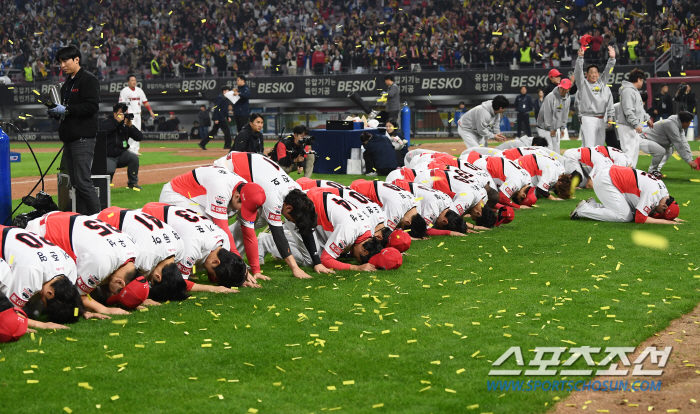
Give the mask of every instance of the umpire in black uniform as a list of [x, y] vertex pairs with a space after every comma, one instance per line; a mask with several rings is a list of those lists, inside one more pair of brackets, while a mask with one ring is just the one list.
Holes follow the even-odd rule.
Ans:
[[61, 89], [61, 103], [48, 110], [49, 116], [60, 121], [59, 130], [59, 137], [64, 145], [61, 166], [68, 170], [71, 182], [76, 194], [76, 211], [81, 214], [90, 215], [98, 213], [101, 209], [97, 193], [91, 179], [91, 169], [93, 161], [96, 136], [98, 128], [98, 115], [100, 99], [99, 83], [96, 77], [80, 67], [81, 59], [81, 54], [77, 47], [69, 46], [59, 50], [56, 55], [56, 61], [60, 63], [61, 70], [68, 76]]
[[133, 114], [128, 120], [125, 115], [129, 107], [124, 103], [117, 103], [113, 108], [113, 112], [112, 116], [102, 119], [99, 126], [101, 131], [106, 131], [107, 173], [113, 177], [117, 168], [127, 167], [128, 184], [128, 188], [139, 192], [141, 188], [138, 184], [139, 158], [135, 153], [128, 151], [129, 147], [128, 140], [130, 138], [136, 141], [141, 141], [143, 137], [142, 133], [132, 124]]

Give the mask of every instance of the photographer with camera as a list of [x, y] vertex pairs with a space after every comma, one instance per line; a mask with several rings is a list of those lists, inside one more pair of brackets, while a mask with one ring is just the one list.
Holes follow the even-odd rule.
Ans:
[[305, 177], [310, 178], [312, 174], [316, 158], [316, 153], [309, 148], [315, 141], [314, 136], [308, 136], [309, 130], [305, 125], [298, 125], [293, 128], [293, 134], [289, 135], [285, 138], [278, 141], [278, 142], [268, 155], [272, 160], [278, 163], [287, 174], [290, 174], [295, 168], [298, 174], [304, 174]]
[[51, 103], [47, 112], [50, 117], [60, 121], [59, 130], [59, 138], [64, 143], [61, 165], [61, 170], [67, 170], [76, 195], [76, 211], [81, 214], [89, 215], [98, 213], [101, 209], [99, 199], [91, 178], [91, 167], [93, 162], [96, 137], [98, 126], [98, 117], [100, 97], [100, 84], [95, 76], [81, 68], [81, 54], [76, 46], [68, 46], [59, 50], [56, 55], [55, 60], [60, 63], [61, 70], [66, 74], [67, 78], [60, 91], [60, 102]]
[[143, 135], [133, 123], [134, 114], [126, 113], [129, 107], [124, 103], [117, 103], [113, 108], [113, 112], [112, 117], [106, 118], [100, 121], [99, 129], [106, 132], [107, 172], [113, 178], [115, 172], [117, 168], [127, 167], [128, 184], [128, 188], [139, 192], [141, 188], [138, 184], [139, 158], [135, 153], [129, 150], [129, 141], [141, 142]]

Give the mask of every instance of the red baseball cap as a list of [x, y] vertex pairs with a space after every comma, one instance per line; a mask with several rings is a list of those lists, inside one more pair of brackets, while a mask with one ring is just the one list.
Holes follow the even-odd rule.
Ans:
[[405, 252], [410, 248], [412, 240], [410, 235], [402, 229], [397, 229], [391, 233], [387, 247], [396, 249], [400, 252]]
[[118, 294], [114, 295], [107, 299], [107, 305], [119, 304], [125, 307], [125, 308], [134, 309], [143, 303], [148, 297], [150, 290], [149, 284], [143, 276], [139, 276], [131, 282], [126, 285]]
[[568, 79], [562, 79], [558, 86], [563, 89], [571, 89], [572, 85], [571, 81]]
[[694, 161], [696, 165], [696, 170], [700, 170], [700, 157], [697, 157]]
[[673, 201], [662, 214], [663, 218], [667, 220], [673, 220], [678, 217], [679, 213], [679, 206], [677, 202]]
[[535, 192], [535, 187], [531, 187], [528, 192], [526, 197], [521, 204], [522, 205], [531, 206], [537, 203], [537, 198]]
[[586, 46], [588, 46], [592, 39], [592, 36], [587, 34], [580, 38], [580, 44], [585, 47]]
[[553, 69], [549, 71], [548, 77], [552, 78], [554, 77], [558, 77], [562, 75], [557, 69]]
[[169, 112], [169, 115], [174, 115], [175, 113], [176, 112], [171, 112], [173, 111]]
[[242, 205], [240, 213], [242, 218], [247, 221], [252, 222], [256, 221], [257, 210], [266, 202], [266, 195], [262, 187], [255, 183], [247, 183], [240, 187], [240, 193]]
[[396, 248], [390, 247], [385, 248], [379, 253], [370, 258], [369, 263], [375, 266], [377, 269], [390, 270], [398, 269], [402, 264], [402, 254]]
[[496, 227], [512, 222], [514, 218], [515, 214], [513, 208], [508, 206], [504, 206], [499, 209], [497, 215], [497, 220], [495, 224]]
[[1, 312], [0, 313], [0, 343], [11, 342], [17, 341], [22, 336], [26, 333], [28, 326], [28, 318], [23, 310], [19, 308], [14, 307]]

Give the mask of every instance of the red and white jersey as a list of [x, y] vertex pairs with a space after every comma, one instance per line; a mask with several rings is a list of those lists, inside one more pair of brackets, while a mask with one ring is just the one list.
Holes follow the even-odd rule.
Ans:
[[531, 175], [531, 184], [548, 193], [551, 188], [558, 180], [560, 175], [565, 174], [565, 168], [559, 161], [538, 153], [524, 156], [518, 159], [518, 164]]
[[472, 163], [480, 158], [492, 156], [500, 156], [502, 151], [494, 148], [484, 147], [473, 147], [465, 150], [460, 154], [459, 158], [467, 162]]
[[77, 269], [77, 277], [76, 284], [82, 295], [89, 294], [108, 277], [121, 267], [130, 261], [134, 262], [138, 256], [138, 248], [131, 237], [106, 223], [90, 217], [68, 212], [51, 212], [28, 223], [27, 229], [41, 236], [60, 247], [75, 261]]
[[325, 188], [330, 187], [342, 189], [340, 188], [350, 188], [346, 186], [331, 180], [313, 180], [308, 178], [302, 177], [297, 180], [297, 184], [299, 184], [302, 190], [306, 191], [313, 188], [320, 188], [318, 187]]
[[351, 184], [350, 188], [360, 193], [383, 208], [386, 218], [385, 225], [393, 230], [395, 229], [408, 211], [417, 206], [415, 198], [411, 193], [400, 188], [395, 185], [381, 181], [356, 180]]
[[[200, 205], [205, 207], [206, 214], [215, 219], [227, 219], [236, 213], [229, 209], [229, 203], [236, 188], [240, 183], [246, 183], [245, 179], [223, 167], [215, 166], [203, 166], [171, 179], [170, 183], [174, 191]], [[253, 227], [253, 223], [243, 220], [242, 223], [248, 227]], [[187, 208], [189, 206], [179, 206]]]
[[191, 210], [162, 203], [151, 202], [147, 204], [140, 210], [136, 210], [154, 217], [173, 228], [183, 242], [184, 250], [180, 260], [176, 260], [179, 269], [185, 279], [191, 275], [193, 266], [203, 263], [209, 254], [219, 246], [230, 251], [229, 238], [222, 229], [213, 223], [210, 219]]
[[451, 208], [453, 200], [445, 193], [435, 190], [427, 186], [418, 183], [405, 180], [399, 180], [394, 183], [403, 189], [412, 193], [418, 203], [417, 208], [418, 212], [423, 218], [429, 226], [434, 225], [437, 219], [445, 209]]
[[421, 162], [429, 161], [430, 157], [426, 158], [425, 161], [421, 161], [419, 158], [426, 154], [431, 154], [436, 153], [436, 151], [421, 149], [417, 149], [408, 151], [404, 158], [404, 166], [411, 168], [417, 164]]
[[316, 230], [316, 234], [320, 243], [324, 244], [324, 249], [333, 259], [337, 259], [344, 250], [356, 243], [357, 239], [368, 239], [374, 232], [365, 213], [353, 204], [334, 194], [328, 188], [316, 188], [308, 191], [307, 195], [314, 204], [318, 218], [318, 226]]
[[[373, 231], [380, 224], [384, 224], [386, 220], [386, 217], [383, 209], [377, 204], [358, 192], [348, 187], [333, 187], [323, 186], [322, 188], [331, 190], [334, 194], [339, 196], [364, 212], [368, 219], [369, 219], [370, 227]], [[330, 183], [338, 184], [331, 181]]]
[[10, 266], [5, 269], [0, 263], [0, 290], [17, 307], [24, 307], [31, 297], [41, 289], [44, 283], [48, 282], [58, 276], [66, 276], [74, 285], [77, 278], [77, 271], [75, 263], [71, 257], [59, 247], [36, 234], [30, 232], [20, 228], [0, 226], [0, 262]]
[[614, 164], [618, 166], [627, 167], [631, 166], [631, 161], [625, 153], [618, 149], [613, 147], [603, 146], [598, 146], [594, 148], [602, 154], [608, 158], [611, 159]]
[[127, 86], [122, 89], [120, 93], [118, 102], [122, 103], [126, 103], [128, 106], [128, 113], [135, 114], [141, 114], [141, 105], [146, 103], [148, 101], [143, 91], [140, 87], [136, 86], [133, 90]]
[[583, 147], [570, 149], [564, 152], [563, 156], [574, 161], [579, 162], [592, 168], [598, 166], [599, 171], [601, 169], [609, 168], [609, 166], [615, 165], [623, 167], [627, 167], [631, 164], [629, 158], [623, 153], [615, 148], [602, 146], [598, 146], [594, 148]]
[[421, 172], [416, 177], [415, 182], [426, 186], [446, 194], [453, 200], [449, 208], [461, 216], [466, 214], [470, 209], [487, 197], [486, 189], [479, 184], [477, 180], [460, 170], [446, 170], [435, 169]]
[[497, 187], [493, 179], [488, 172], [481, 169], [470, 163], [464, 161], [458, 158], [457, 167], [448, 166], [444, 169], [449, 170], [456, 169], [463, 172], [467, 174], [469, 178], [476, 180], [482, 187], [486, 187], [487, 184], [495, 190]]
[[109, 207], [93, 217], [103, 221], [118, 229], [132, 237], [138, 246], [139, 253], [134, 265], [143, 272], [149, 274], [161, 262], [169, 257], [173, 256], [176, 263], [182, 262], [184, 252], [184, 243], [179, 234], [171, 226], [159, 219], [146, 213], [117, 207]]
[[387, 176], [385, 181], [391, 183], [397, 180], [413, 181], [418, 170], [420, 170], [420, 166], [426, 166], [428, 163], [419, 163], [414, 168], [402, 167], [398, 168], [390, 172]]
[[541, 147], [518, 147], [516, 148], [508, 149], [501, 152], [498, 156], [499, 156], [515, 161], [521, 157], [532, 154], [537, 154], [548, 155], [551, 151], [544, 149]]
[[628, 167], [612, 166], [609, 171], [612, 183], [623, 195], [631, 206], [635, 207], [637, 211], [648, 217], [658, 205], [661, 199], [670, 196], [667, 188], [662, 181], [643, 171]]
[[498, 187], [499, 191], [506, 195], [509, 198], [523, 187], [531, 184], [531, 178], [528, 172], [523, 169], [515, 162], [501, 157], [487, 157], [479, 159], [473, 163], [476, 167], [488, 172]]
[[262, 187], [266, 195], [266, 200], [262, 207], [263, 216], [271, 226], [282, 226], [282, 210], [284, 199], [291, 190], [301, 188], [279, 165], [267, 157], [257, 153], [235, 152], [230, 153], [214, 162], [214, 166], [221, 166], [243, 178], [248, 182], [256, 183]]

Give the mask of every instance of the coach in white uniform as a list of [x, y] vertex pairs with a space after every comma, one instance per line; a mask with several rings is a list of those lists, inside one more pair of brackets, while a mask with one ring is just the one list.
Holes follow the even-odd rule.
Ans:
[[611, 91], [607, 85], [609, 81], [615, 65], [615, 51], [613, 47], [608, 47], [609, 59], [604, 70], [601, 74], [596, 64], [588, 65], [584, 76], [584, 47], [578, 51], [579, 58], [575, 66], [575, 80], [578, 90], [576, 95], [577, 105], [581, 114], [581, 139], [583, 147], [593, 147], [604, 144], [605, 140], [606, 119], [608, 124], [612, 125], [615, 113]]
[[643, 86], [646, 75], [641, 69], [633, 69], [629, 75], [629, 81], [623, 81], [619, 89], [620, 98], [620, 102], [614, 105], [616, 114], [617, 126], [616, 131], [622, 150], [632, 163], [632, 167], [636, 168], [639, 152], [640, 136], [644, 122], [648, 123], [649, 127], [653, 128], [653, 121], [645, 110], [644, 104], [639, 91]]
[[467, 148], [477, 147], [481, 146], [488, 147], [487, 139], [494, 139], [501, 143], [507, 139], [502, 133], [501, 135], [500, 126], [501, 116], [509, 106], [508, 100], [502, 95], [497, 95], [493, 100], [484, 102], [480, 105], [473, 108], [463, 115], [458, 122], [458, 133], [465, 143]]
[[[141, 105], [144, 105], [149, 112], [152, 118], [156, 117], [142, 89], [137, 86], [136, 76], [130, 74], [127, 81], [129, 85], [121, 90], [119, 98], [119, 102], [126, 103], [128, 106], [128, 113], [135, 115], [132, 124], [141, 132]], [[128, 141], [130, 151], [139, 155], [140, 143], [130, 138]]]

